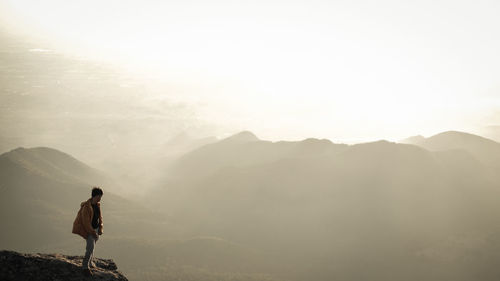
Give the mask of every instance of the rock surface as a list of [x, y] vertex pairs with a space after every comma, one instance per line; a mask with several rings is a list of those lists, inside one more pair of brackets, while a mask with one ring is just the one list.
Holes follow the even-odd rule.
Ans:
[[84, 276], [81, 267], [83, 256], [70, 256], [59, 254], [24, 254], [11, 251], [0, 251], [0, 280], [5, 281], [37, 280], [38, 281], [55, 281], [59, 280], [64, 281], [68, 280], [73, 281], [85, 280], [122, 281], [129, 280], [117, 270], [117, 267], [113, 260], [94, 258], [95, 267], [91, 269], [94, 275], [90, 277]]

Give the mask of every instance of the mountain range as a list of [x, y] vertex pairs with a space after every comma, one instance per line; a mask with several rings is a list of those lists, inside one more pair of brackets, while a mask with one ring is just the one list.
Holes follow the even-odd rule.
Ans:
[[499, 274], [496, 264], [500, 257], [494, 249], [500, 249], [497, 199], [500, 194], [499, 181], [495, 173], [500, 144], [478, 136], [459, 132], [447, 132], [427, 138], [413, 137], [397, 143], [381, 141], [351, 145], [333, 143], [329, 140], [309, 139], [293, 142], [272, 142], [261, 140], [251, 132], [243, 132], [219, 141], [214, 140], [183, 155], [173, 164], [164, 166], [165, 179], [145, 198], [127, 199], [112, 193], [114, 181], [101, 172], [65, 153], [51, 148], [18, 148], [0, 155], [0, 218], [4, 223], [1, 233], [0, 247], [20, 251], [50, 251], [78, 253], [83, 248], [82, 239], [70, 234], [71, 224], [80, 202], [88, 198], [92, 184], [104, 186], [103, 209], [105, 216], [105, 235], [100, 250], [118, 261], [130, 279], [166, 280], [164, 278], [192, 280], [324, 280], [464, 280], [494, 280]]
[[[160, 197], [163, 204], [157, 204], [158, 208], [165, 209], [196, 227], [197, 231], [296, 258], [299, 265], [313, 259], [326, 264], [332, 260], [340, 264], [368, 264], [372, 266], [361, 274], [356, 266], [343, 268], [327, 276], [342, 276], [341, 280], [359, 280], [365, 275], [382, 281], [389, 267], [395, 267], [390, 276], [403, 280], [410, 270], [415, 277], [419, 269], [410, 267], [416, 264], [428, 266], [433, 271], [423, 278], [427, 280], [448, 280], [450, 272], [436, 267], [436, 256], [421, 254], [436, 251], [436, 246], [454, 239], [464, 239], [467, 245], [477, 239], [496, 235], [500, 229], [497, 225], [499, 207], [495, 199], [500, 195], [499, 182], [494, 172], [499, 168], [496, 161], [500, 156], [498, 143], [475, 135], [457, 132], [447, 132], [428, 138], [414, 138], [402, 142], [416, 142], [411, 144], [382, 141], [352, 145], [335, 144], [327, 140], [310, 139], [296, 142], [274, 142], [262, 141], [249, 132], [243, 132], [224, 140], [204, 146], [183, 156], [169, 172], [178, 176], [167, 182], [153, 194], [152, 201]], [[437, 253], [444, 255], [452, 255], [454, 260], [473, 259], [476, 267], [482, 263], [473, 257], [464, 248], [452, 253]], [[326, 266], [307, 272], [306, 276], [318, 279], [328, 270]], [[461, 277], [454, 276], [455, 280], [466, 280], [467, 272]], [[485, 255], [488, 251], [486, 247], [479, 250]], [[458, 266], [454, 261], [445, 266]], [[294, 270], [293, 277], [302, 275]]]

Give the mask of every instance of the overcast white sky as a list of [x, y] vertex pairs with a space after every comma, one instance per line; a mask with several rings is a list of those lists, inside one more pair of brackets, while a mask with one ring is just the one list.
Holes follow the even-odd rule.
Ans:
[[366, 1], [172, 1], [132, 0], [126, 1], [0, 0], [0, 23], [12, 33], [37, 39], [55, 49], [75, 55], [84, 55], [96, 60], [105, 60], [135, 71], [140, 79], [155, 77], [154, 86], [158, 88], [175, 86], [183, 91], [160, 91], [166, 98], [193, 103], [199, 112], [199, 116], [231, 133], [240, 130], [251, 130], [264, 139], [300, 139], [308, 137], [329, 138], [335, 141], [358, 141], [380, 139], [395, 140], [417, 134], [429, 135], [447, 130], [473, 131], [481, 127], [500, 123], [496, 116], [500, 107], [500, 1]]

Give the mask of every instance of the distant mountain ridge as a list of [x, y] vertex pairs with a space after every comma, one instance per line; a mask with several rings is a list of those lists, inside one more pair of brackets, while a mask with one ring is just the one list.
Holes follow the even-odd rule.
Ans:
[[[326, 139], [321, 140], [312, 138], [294, 142], [284, 141], [273, 142], [261, 140], [249, 131], [243, 131], [220, 141], [206, 145], [187, 153], [172, 165], [173, 169], [169, 173], [175, 176], [182, 177], [189, 175], [207, 176], [223, 167], [242, 167], [262, 164], [289, 158], [320, 157], [336, 154], [345, 150], [350, 150], [364, 147], [365, 148], [380, 144], [381, 151], [372, 151], [383, 159], [384, 155], [380, 153], [386, 146], [382, 145], [389, 142], [383, 140], [375, 142], [362, 143], [353, 145], [336, 144]], [[416, 136], [401, 140], [399, 144], [415, 145], [432, 152], [451, 150], [460, 150], [474, 158], [491, 169], [500, 168], [500, 143], [476, 135], [455, 131], [441, 133], [431, 137]], [[435, 156], [439, 158], [448, 154], [440, 153]]]
[[303, 141], [291, 142], [285, 141], [273, 142], [261, 140], [254, 134], [248, 131], [243, 131], [220, 141], [206, 145], [187, 153], [183, 156], [174, 164], [170, 174], [178, 177], [182, 177], [192, 175], [201, 176], [205, 176], [215, 172], [222, 167], [239, 167], [257, 165], [288, 158], [296, 158], [313, 157], [325, 154], [335, 153], [346, 148], [348, 145], [340, 144], [333, 144], [330, 140], [307, 139]]
[[[465, 143], [451, 143], [461, 133], [446, 133], [430, 140], [444, 139], [439, 150], [427, 148], [422, 145], [389, 142], [385, 140], [352, 145], [336, 144], [328, 140], [308, 139], [296, 142], [254, 140], [247, 142], [220, 141], [190, 152], [180, 158], [173, 173], [178, 173], [178, 178], [164, 183], [164, 187], [153, 193], [150, 201], [182, 217], [183, 221], [198, 227], [198, 231], [211, 233], [216, 236], [299, 259], [303, 258], [303, 263], [324, 258], [325, 268], [318, 270], [318, 280], [330, 280], [335, 276], [344, 276], [343, 280], [370, 280], [356, 277], [360, 267], [339, 269], [327, 277], [321, 274], [331, 263], [349, 265], [357, 261], [373, 266], [362, 271], [371, 279], [386, 280], [391, 272], [392, 279], [407, 280], [408, 270], [415, 274], [420, 271], [412, 267], [397, 272], [381, 270], [377, 268], [401, 268], [408, 264], [425, 264], [425, 268], [434, 269], [422, 275], [422, 280], [456, 280], [448, 278], [449, 271], [437, 265], [435, 256], [429, 255], [421, 259], [419, 253], [436, 250], [436, 245], [473, 232], [490, 234], [500, 230], [496, 223], [499, 209], [496, 199], [500, 194], [497, 178], [492, 177], [487, 164], [475, 155], [474, 146], [467, 146], [468, 142], [489, 143], [494, 156], [496, 144], [475, 136], [465, 135]], [[458, 266], [455, 260], [468, 259], [474, 260], [474, 267], [482, 263], [465, 252], [447, 253], [454, 258], [446, 266]], [[428, 140], [421, 136], [412, 141]], [[316, 276], [312, 269], [307, 277]]]
[[496, 141], [477, 135], [465, 132], [455, 131], [444, 131], [446, 132], [439, 133], [430, 137], [426, 138], [420, 135], [408, 138], [399, 142], [404, 143], [413, 143], [415, 144], [425, 142], [432, 142], [436, 146], [441, 145], [441, 146], [445, 145], [445, 142], [448, 141], [447, 145], [450, 147], [458, 146], [475, 142], [480, 142], [484, 144], [489, 143], [489, 144], [494, 143], [499, 144]]
[[413, 144], [422, 147], [431, 151], [456, 150], [462, 150], [470, 154], [486, 165], [496, 169], [496, 168], [500, 168], [500, 143], [480, 136], [468, 133], [456, 131], [449, 131], [437, 134], [428, 138], [418, 137], [409, 138], [401, 141], [403, 143]]

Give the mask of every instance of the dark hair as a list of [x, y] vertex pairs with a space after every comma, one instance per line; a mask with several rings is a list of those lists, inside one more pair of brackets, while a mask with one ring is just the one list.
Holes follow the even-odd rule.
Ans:
[[91, 195], [92, 193], [92, 197], [98, 196], [99, 195], [103, 195], [103, 192], [101, 188], [97, 187], [93, 187], [92, 191]]

